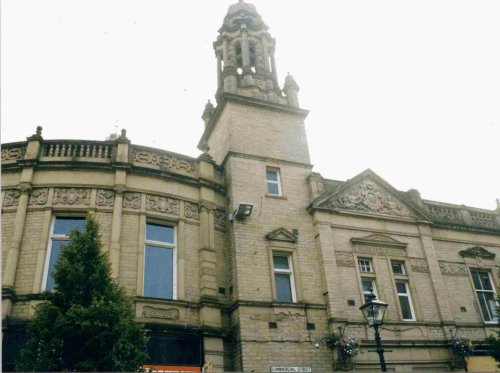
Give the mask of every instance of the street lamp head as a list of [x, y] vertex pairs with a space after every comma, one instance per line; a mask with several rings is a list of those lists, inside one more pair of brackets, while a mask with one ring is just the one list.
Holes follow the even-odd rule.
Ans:
[[381, 325], [383, 321], [388, 304], [381, 301], [377, 299], [376, 295], [373, 293], [373, 289], [370, 289], [371, 293], [366, 297], [366, 303], [359, 308], [363, 314], [367, 322], [370, 327]]

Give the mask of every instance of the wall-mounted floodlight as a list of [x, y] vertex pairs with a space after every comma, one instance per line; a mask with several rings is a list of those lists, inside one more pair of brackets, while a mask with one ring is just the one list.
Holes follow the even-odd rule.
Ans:
[[248, 203], [239, 203], [234, 213], [234, 216], [239, 219], [244, 219], [250, 216], [252, 212], [253, 208], [253, 205]]

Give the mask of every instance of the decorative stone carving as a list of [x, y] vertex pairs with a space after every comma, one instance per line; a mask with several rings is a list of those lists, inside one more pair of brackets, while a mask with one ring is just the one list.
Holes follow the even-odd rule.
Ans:
[[226, 215], [225, 210], [221, 209], [217, 209], [215, 210], [214, 211], [214, 219], [215, 227], [222, 228], [220, 229], [225, 229], [227, 224]]
[[19, 190], [7, 190], [5, 193], [3, 206], [6, 207], [13, 206], [17, 206], [19, 202], [19, 200], [21, 193]]
[[266, 239], [270, 241], [277, 241], [295, 243], [297, 242], [298, 237], [292, 232], [283, 227], [280, 227], [267, 234], [266, 235]]
[[431, 215], [439, 220], [441, 220], [453, 222], [462, 222], [459, 212], [455, 209], [440, 206], [432, 205], [427, 205], [428, 210]]
[[2, 148], [1, 153], [1, 161], [4, 162], [13, 161], [21, 159], [24, 157], [25, 149], [26, 148], [17, 147], [13, 148]]
[[53, 201], [53, 205], [90, 205], [91, 191], [90, 189], [78, 188], [55, 188], [54, 192]]
[[156, 211], [166, 213], [172, 215], [179, 215], [179, 202], [178, 200], [166, 197], [150, 195], [146, 195], [146, 209], [152, 211]]
[[493, 260], [495, 258], [496, 254], [490, 252], [483, 248], [479, 246], [475, 246], [458, 252], [463, 257], [479, 257], [485, 259]]
[[195, 173], [195, 163], [190, 161], [168, 155], [144, 150], [134, 149], [133, 152], [133, 162], [139, 163], [146, 164], [172, 170], [179, 171], [191, 174]]
[[179, 310], [174, 308], [168, 309], [159, 307], [155, 307], [145, 306], [143, 309], [142, 316], [145, 318], [168, 319], [166, 320], [179, 320]]
[[397, 256], [401, 257], [402, 256], [407, 256], [407, 254], [406, 250], [404, 250], [393, 248], [381, 247], [360, 245], [355, 245], [354, 248], [355, 252], [365, 254], [384, 256], [390, 256], [392, 257]]
[[198, 205], [193, 203], [189, 202], [186, 201], [184, 204], [184, 215], [188, 218], [195, 219], [199, 219], [199, 209]]
[[114, 198], [114, 194], [111, 190], [106, 190], [98, 189], [97, 192], [96, 201], [96, 205], [101, 206], [113, 206]]
[[139, 193], [125, 192], [123, 198], [123, 208], [139, 209], [141, 206], [141, 194]]
[[448, 263], [440, 262], [439, 264], [441, 272], [444, 275], [457, 276], [468, 276], [468, 271], [466, 266], [462, 264], [454, 263]]
[[485, 226], [488, 227], [498, 227], [498, 224], [494, 215], [490, 214], [474, 212], [470, 212], [470, 215], [471, 219], [475, 225]]
[[379, 187], [376, 183], [369, 179], [365, 179], [347, 191], [340, 195], [330, 202], [331, 207], [338, 208], [371, 212], [387, 215], [390, 215], [404, 217], [411, 217], [410, 211], [393, 197], [385, 190]]
[[428, 273], [429, 271], [428, 265], [425, 261], [421, 260], [412, 260], [410, 263], [412, 271], [415, 272], [424, 273]]
[[49, 189], [47, 188], [41, 188], [37, 189], [33, 189], [33, 190], [29, 198], [29, 205], [42, 205], [46, 204], [48, 199]]
[[289, 321], [303, 321], [305, 317], [305, 315], [301, 314], [298, 312], [293, 313], [291, 312], [286, 313], [284, 312], [279, 312], [281, 313], [273, 314], [255, 314], [250, 317], [251, 320], [266, 321], [276, 322]]
[[351, 254], [341, 253], [337, 253], [336, 256], [336, 262], [338, 266], [350, 267], [354, 267], [355, 265], [354, 259], [352, 255]]

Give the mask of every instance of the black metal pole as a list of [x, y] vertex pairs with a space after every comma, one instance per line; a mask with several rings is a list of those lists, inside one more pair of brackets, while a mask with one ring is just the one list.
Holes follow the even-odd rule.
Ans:
[[377, 346], [377, 352], [379, 356], [381, 368], [382, 372], [387, 372], [387, 370], [384, 355], [384, 350], [382, 346], [381, 341], [380, 335], [378, 329], [378, 325], [375, 324], [373, 327], [374, 327], [375, 333], [375, 339]]

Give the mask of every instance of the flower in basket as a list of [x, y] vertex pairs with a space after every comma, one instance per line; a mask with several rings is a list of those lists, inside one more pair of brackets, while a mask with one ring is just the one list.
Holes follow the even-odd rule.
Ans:
[[473, 347], [471, 342], [470, 339], [466, 338], [462, 336], [462, 337], [453, 340], [452, 343], [452, 347], [454, 352], [458, 355], [463, 357], [467, 356], [471, 354], [473, 350]]
[[352, 358], [352, 357], [356, 356], [359, 350], [359, 345], [358, 341], [350, 337], [348, 338], [340, 338], [338, 341], [339, 355], [340, 359], [345, 360]]

